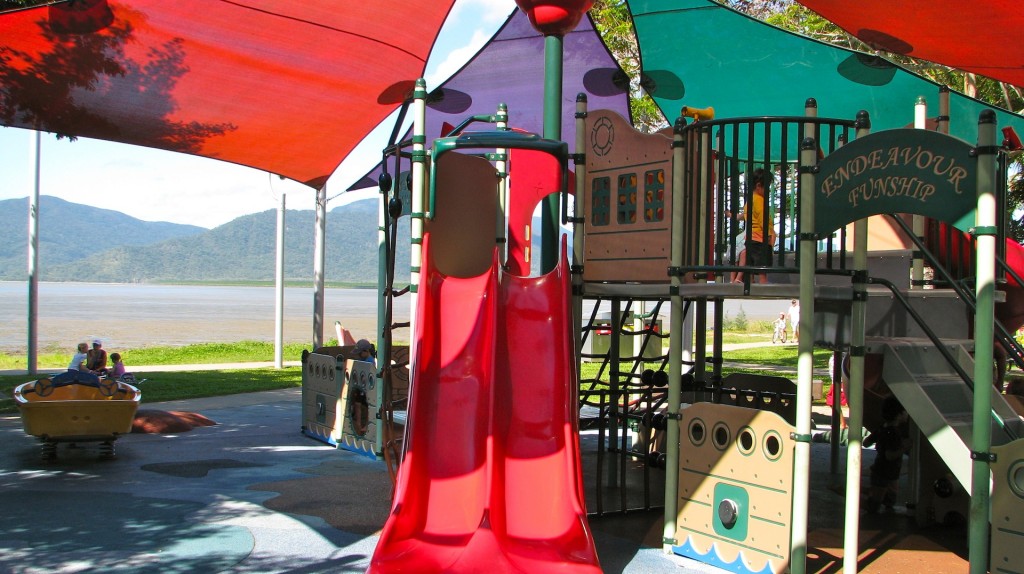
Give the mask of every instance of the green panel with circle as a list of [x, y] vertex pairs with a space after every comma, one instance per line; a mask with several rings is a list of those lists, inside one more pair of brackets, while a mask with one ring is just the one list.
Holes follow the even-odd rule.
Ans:
[[746, 540], [749, 520], [749, 496], [747, 490], [741, 487], [725, 483], [717, 483], [714, 490], [713, 515], [713, 527], [716, 534], [737, 541]]

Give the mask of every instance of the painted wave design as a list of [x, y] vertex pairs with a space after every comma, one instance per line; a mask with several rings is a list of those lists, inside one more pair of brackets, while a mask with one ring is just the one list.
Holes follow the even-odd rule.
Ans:
[[733, 562], [728, 562], [721, 558], [716, 551], [717, 547], [717, 543], [713, 543], [711, 547], [707, 553], [701, 553], [693, 546], [691, 537], [687, 537], [687, 540], [681, 545], [671, 547], [673, 551], [676, 554], [694, 559], [706, 564], [734, 572], [753, 574], [774, 574], [770, 560], [766, 563], [764, 568], [758, 571], [749, 570], [745, 565], [744, 560], [744, 555], [742, 550], [737, 554], [737, 558]]

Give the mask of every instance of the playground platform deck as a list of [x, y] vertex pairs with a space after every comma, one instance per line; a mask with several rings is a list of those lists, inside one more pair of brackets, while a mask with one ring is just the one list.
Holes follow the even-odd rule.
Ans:
[[[279, 391], [146, 405], [142, 408], [202, 413], [220, 424], [174, 435], [132, 434], [118, 440], [115, 460], [100, 460], [91, 444], [72, 449], [63, 444], [56, 462], [43, 462], [38, 441], [23, 433], [18, 415], [0, 415], [0, 504], [5, 509], [0, 524], [0, 572], [254, 572], [265, 573], [364, 572], [389, 509], [391, 484], [384, 464], [307, 438], [300, 433], [300, 389]], [[966, 530], [962, 527], [917, 528], [909, 515], [897, 508], [897, 512], [862, 518], [860, 565], [863, 572], [962, 572], [966, 570]], [[604, 571], [612, 573], [682, 573], [721, 574], [722, 570], [661, 553], [662, 519], [660, 510], [609, 513], [590, 519]], [[841, 573], [843, 498], [831, 489], [836, 478], [829, 474], [829, 445], [814, 443], [813, 457], [809, 573]], [[594, 453], [585, 434], [583, 442], [584, 469], [592, 469]], [[627, 479], [629, 503], [642, 505], [642, 492]], [[594, 482], [587, 471], [588, 506], [593, 506]], [[865, 451], [865, 462], [870, 462], [874, 452]]]

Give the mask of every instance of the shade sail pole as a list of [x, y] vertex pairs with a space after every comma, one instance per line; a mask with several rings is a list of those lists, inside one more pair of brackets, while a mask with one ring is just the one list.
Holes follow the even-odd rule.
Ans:
[[33, 166], [34, 180], [32, 192], [29, 196], [28, 217], [28, 248], [27, 261], [28, 271], [27, 362], [27, 370], [30, 375], [35, 375], [38, 370], [38, 253], [38, 240], [39, 226], [38, 215], [40, 195], [41, 157], [41, 133], [37, 130], [33, 134], [30, 144], [30, 158]]
[[325, 262], [327, 200], [326, 183], [317, 192], [316, 201], [315, 222], [314, 257], [314, 284], [313, 317], [313, 350], [318, 349], [323, 346], [325, 284], [324, 270]]
[[275, 356], [274, 360], [275, 368], [279, 369], [283, 368], [283, 326], [284, 304], [284, 264], [285, 232], [286, 204], [286, 192], [281, 192], [277, 215], [276, 259], [275, 280]]

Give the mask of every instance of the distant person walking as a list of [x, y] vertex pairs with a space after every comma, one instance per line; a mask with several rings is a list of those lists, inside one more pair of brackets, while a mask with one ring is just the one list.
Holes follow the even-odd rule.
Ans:
[[793, 333], [792, 340], [797, 341], [799, 340], [800, 305], [798, 299], [791, 300], [791, 305], [788, 310], [788, 316], [792, 332]]

